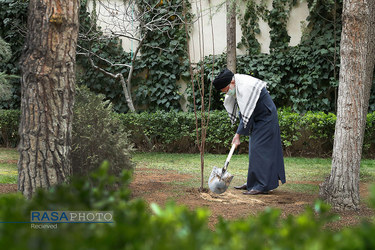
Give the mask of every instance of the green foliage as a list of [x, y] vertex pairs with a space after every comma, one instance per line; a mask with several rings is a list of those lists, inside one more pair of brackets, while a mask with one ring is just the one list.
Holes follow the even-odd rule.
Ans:
[[[131, 141], [135, 143], [136, 148], [147, 151], [151, 150], [169, 152], [197, 152], [195, 128], [195, 117], [193, 113], [179, 112], [166, 112], [160, 111], [155, 113], [127, 114], [119, 115], [130, 134]], [[279, 109], [279, 121], [284, 152], [289, 156], [312, 156], [329, 157], [332, 152], [335, 127], [336, 117], [333, 113], [315, 112], [308, 112], [304, 116], [286, 109]], [[237, 127], [231, 125], [229, 118], [225, 111], [210, 111], [210, 123], [207, 130], [206, 146], [205, 147], [206, 151], [212, 153], [225, 153], [232, 140]], [[365, 138], [363, 153], [364, 157], [374, 157], [375, 134], [373, 128], [375, 126], [374, 113], [369, 113], [367, 119], [367, 125], [364, 136]], [[247, 149], [248, 138], [244, 136], [241, 139], [244, 147], [241, 147], [244, 153]], [[202, 118], [198, 116], [198, 122]]]
[[270, 34], [271, 42], [269, 46], [271, 51], [275, 50], [277, 51], [281, 49], [287, 48], [290, 40], [290, 36], [288, 34], [287, 29], [287, 25], [289, 18], [290, 11], [295, 4], [296, 4], [296, 0], [273, 0], [272, 4], [272, 8], [273, 9], [269, 10], [263, 5], [263, 15], [264, 19], [268, 21], [267, 22], [270, 28]]
[[[139, 114], [121, 114], [120, 117], [131, 136], [130, 137], [138, 149], [147, 151], [152, 150], [166, 152], [189, 153], [198, 152], [197, 148], [195, 116], [193, 112], [173, 112], [158, 111], [153, 113], [149, 113], [143, 112]], [[206, 143], [205, 149], [209, 152], [217, 152], [222, 153], [226, 152], [235, 131], [235, 128], [231, 126], [228, 115], [220, 111], [212, 111], [209, 118], [210, 122], [207, 132]], [[202, 117], [198, 114], [198, 124], [200, 124]], [[198, 134], [201, 134], [201, 127], [198, 127]]]
[[[310, 111], [335, 112], [337, 95], [341, 25], [342, 0], [335, 1], [327, 0], [307, 0], [310, 13], [301, 43], [295, 47], [288, 47], [289, 38], [285, 26], [291, 7], [298, 2], [294, 0], [273, 0], [274, 11], [266, 9], [264, 1], [253, 1], [246, 1], [247, 9], [240, 20], [243, 31], [243, 37], [239, 45], [245, 47], [250, 55], [237, 57], [237, 72], [250, 74], [268, 82], [270, 92], [278, 107], [291, 107], [293, 111], [303, 113]], [[190, 75], [187, 71], [186, 44], [184, 28], [176, 25], [173, 30], [168, 30], [169, 37], [164, 31], [150, 33], [146, 45], [142, 51], [143, 57], [136, 60], [132, 91], [135, 103], [140, 109], [157, 110], [180, 110], [179, 101], [182, 95], [176, 82]], [[13, 54], [9, 62], [5, 64], [0, 62], [0, 72], [4, 72], [8, 75], [20, 75], [19, 62], [26, 32], [27, 11], [28, 1], [20, 0], [1, 0], [0, 5], [0, 35], [10, 46]], [[91, 48], [104, 57], [123, 64], [130, 62], [130, 53], [123, 52], [118, 39], [99, 40], [94, 35], [101, 31], [95, 24], [95, 13], [87, 13], [87, 1], [81, 1], [80, 16], [80, 34], [91, 34], [88, 40], [79, 39], [78, 44], [85, 48]], [[119, 82], [93, 69], [85, 57], [77, 56], [78, 81], [88, 86], [94, 92], [104, 94], [113, 104], [116, 111], [122, 113], [128, 111], [122, 88]], [[271, 26], [271, 54], [259, 54], [259, 44], [255, 37], [259, 31], [258, 22], [260, 16]], [[0, 108], [13, 109], [20, 108], [20, 79], [10, 79], [11, 91], [11, 99], [0, 103]], [[165, 1], [152, 13], [145, 18], [151, 18], [173, 10], [173, 6], [178, 6], [182, 0]], [[206, 57], [204, 65], [205, 73], [205, 89], [208, 90], [211, 82], [212, 57]], [[226, 65], [225, 54], [217, 55], [214, 67], [216, 75]], [[222, 97], [218, 92], [213, 91], [212, 109], [223, 109], [220, 101]], [[375, 111], [375, 86], [371, 91], [369, 112]], [[128, 75], [128, 67], [117, 67], [112, 70]], [[109, 65], [94, 58], [95, 63], [108, 70]], [[192, 92], [189, 85], [187, 92], [190, 103], [192, 103]], [[190, 8], [188, 4], [188, 18], [191, 18]], [[205, 100], [208, 100], [208, 91], [205, 91]], [[138, 0], [138, 5], [142, 5], [142, 0]], [[197, 100], [198, 108], [202, 100]], [[155, 5], [162, 2], [154, 0]]]
[[[132, 142], [139, 151], [154, 151], [184, 153], [190, 153], [199, 152], [196, 145], [195, 116], [193, 112], [158, 111], [151, 113], [145, 112], [139, 113], [116, 114], [111, 112], [110, 108], [102, 100], [103, 96], [96, 97], [85, 90], [78, 90], [77, 95], [75, 117], [74, 123], [81, 124], [79, 129], [73, 124], [73, 136], [82, 136], [72, 140], [80, 140], [84, 143], [92, 143], [98, 146], [92, 148], [96, 149], [105, 143], [108, 150], [113, 150], [114, 154], [119, 154], [118, 156], [107, 156], [109, 152], [102, 156], [97, 152], [87, 160], [97, 162], [102, 159], [115, 159], [120, 156], [122, 151], [118, 148], [121, 140]], [[335, 128], [336, 117], [333, 113], [315, 112], [308, 112], [304, 115], [293, 112], [289, 109], [279, 109], [278, 112], [281, 137], [285, 154], [289, 156], [302, 156], [329, 157], [332, 152]], [[237, 127], [231, 125], [228, 115], [225, 111], [212, 110], [209, 117], [210, 121], [207, 131], [205, 151], [212, 153], [226, 153]], [[2, 132], [1, 145], [17, 146], [18, 140], [19, 111], [2, 110], [0, 114], [0, 127]], [[375, 158], [375, 112], [368, 114], [364, 138], [363, 151], [363, 156], [369, 158]], [[127, 132], [118, 136], [119, 142], [117, 143], [114, 137], [109, 134], [113, 126], [119, 126], [118, 122], [125, 127], [119, 129]], [[242, 135], [241, 140], [243, 145], [240, 149], [240, 153], [247, 152], [248, 137]], [[98, 124], [94, 125], [97, 120], [102, 120], [102, 125]], [[86, 161], [87, 153], [79, 161]], [[199, 112], [197, 118], [199, 123], [201, 118]], [[122, 150], [129, 146], [121, 146]], [[201, 128], [197, 127], [200, 135]], [[80, 152], [77, 157], [83, 156]], [[130, 136], [125, 140], [126, 134]], [[113, 143], [109, 147], [107, 143]], [[89, 148], [89, 144], [84, 147]], [[102, 117], [101, 119], [95, 117]]]
[[[9, 61], [4, 60], [0, 60], [0, 75], [2, 71], [7, 75], [20, 75], [20, 67], [19, 63], [22, 52], [22, 49], [24, 45], [26, 30], [27, 15], [28, 1], [20, 0], [0, 0], [0, 36], [9, 44], [12, 55], [9, 59]], [[20, 79], [13, 76], [10, 80], [8, 77], [9, 86], [7, 88], [11, 98], [0, 100], [0, 108], [13, 109], [18, 109], [20, 106]]]
[[338, 70], [335, 72], [333, 68], [327, 62], [325, 57], [322, 57], [326, 50], [324, 49], [314, 50], [306, 50], [307, 47], [301, 47], [297, 46], [292, 48], [286, 52], [281, 52], [270, 54], [263, 54], [248, 56], [242, 56], [238, 57], [237, 70], [238, 72], [252, 75], [267, 82], [270, 93], [277, 107], [291, 107], [293, 111], [304, 113], [308, 111], [317, 111], [332, 112], [335, 108], [336, 89], [338, 82], [332, 73], [338, 74]]
[[[272, 0], [273, 10], [268, 10], [263, 2], [258, 4], [254, 1], [247, 1], [250, 8], [246, 10], [241, 22], [255, 21], [258, 16], [262, 17], [271, 28], [270, 34], [271, 38], [270, 54], [264, 54], [252, 52], [247, 56], [239, 56], [237, 66], [237, 72], [249, 74], [268, 82], [268, 87], [275, 102], [278, 107], [291, 107], [293, 111], [304, 113], [308, 111], [315, 111], [334, 112], [336, 103], [338, 82], [341, 23], [342, 1], [308, 1], [310, 12], [308, 23], [300, 44], [294, 47], [288, 47], [290, 38], [286, 30], [286, 26], [291, 8], [298, 2], [294, 0]], [[256, 42], [255, 36], [250, 39], [245, 31], [247, 42], [240, 44], [251, 50]], [[370, 111], [374, 110], [371, 103]], [[252, 26], [257, 26], [254, 22]]]
[[290, 215], [285, 219], [281, 219], [281, 211], [268, 208], [256, 217], [251, 217], [245, 220], [240, 220], [232, 223], [222, 220], [219, 224], [216, 231], [217, 236], [227, 235], [224, 239], [219, 240], [221, 244], [227, 244], [229, 249], [247, 249], [251, 246], [252, 249], [330, 249], [335, 247], [335, 238], [332, 238], [334, 234], [332, 231], [325, 230], [322, 233], [322, 229], [325, 224], [335, 219], [335, 217], [329, 214], [329, 206], [318, 201], [314, 204], [314, 208], [310, 207], [306, 208], [304, 213], [297, 216]]
[[296, 113], [290, 112], [290, 110], [280, 110], [278, 115], [280, 130], [283, 145], [287, 148], [293, 145], [295, 143], [294, 142], [298, 141], [301, 135], [300, 116], [300, 115]]
[[[188, 72], [186, 33], [183, 23], [178, 25], [166, 26], [161, 30], [157, 29], [151, 31], [147, 30], [143, 30], [146, 36], [145, 42], [141, 49], [141, 56], [140, 60], [142, 64], [142, 68], [147, 69], [146, 78], [138, 87], [136, 94], [136, 103], [142, 106], [146, 106], [148, 110], [153, 111], [158, 109], [167, 110], [181, 110], [179, 102], [183, 94], [179, 89], [178, 82], [183, 74]], [[137, 0], [137, 6], [140, 11], [146, 13], [143, 18], [145, 23], [155, 20], [168, 18], [170, 22], [178, 19], [174, 15], [176, 12], [179, 16], [183, 16], [183, 7], [182, 0], [158, 1], [154, 1], [155, 4], [159, 3], [155, 9], [151, 12], [146, 9], [148, 5], [144, 3], [150, 1]], [[191, 18], [189, 1], [186, 1], [187, 22]]]
[[260, 45], [256, 38], [256, 35], [261, 33], [258, 22], [260, 17], [267, 22], [270, 28], [270, 36], [271, 40], [269, 48], [271, 52], [281, 50], [287, 48], [290, 40], [287, 30], [287, 25], [291, 9], [296, 5], [297, 1], [295, 0], [272, 0], [272, 9], [268, 9], [265, 1], [258, 2], [256, 1], [252, 0], [250, 1], [246, 1], [246, 8], [244, 14], [239, 16], [243, 35], [241, 41], [240, 46], [244, 46], [247, 50], [249, 55], [260, 53]]
[[[211, 83], [214, 79], [221, 71], [226, 65], [226, 54], [222, 54], [216, 55], [214, 59], [212, 55], [205, 57], [203, 62], [198, 62], [198, 66], [200, 69], [201, 64], [204, 63], [203, 67], [204, 73], [204, 87], [205, 91], [204, 96], [204, 103], [206, 108], [208, 108], [210, 98], [209, 100], [210, 91], [209, 93]], [[213, 86], [211, 97], [211, 103], [210, 110], [222, 110], [223, 106], [224, 94], [219, 91], [216, 91]], [[202, 102], [201, 95], [199, 91], [198, 83], [200, 83], [201, 79], [201, 73], [197, 72], [194, 76], [195, 92], [197, 110], [201, 110], [201, 106]], [[187, 94], [188, 106], [187, 105], [189, 111], [194, 111], [193, 101], [193, 93], [191, 84], [189, 84], [186, 91]], [[216, 63], [213, 66], [213, 61]]]
[[242, 16], [241, 13], [239, 19], [241, 27], [242, 33], [241, 41], [238, 45], [239, 48], [244, 47], [249, 55], [255, 54], [259, 54], [261, 49], [260, 44], [256, 38], [256, 35], [259, 35], [261, 31], [258, 23], [259, 19], [259, 15], [258, 14], [260, 10], [260, 6], [256, 5], [255, 1], [246, 1], [246, 7], [245, 12]]
[[[0, 72], [0, 103], [10, 101], [12, 97], [12, 86], [8, 83], [9, 79], [16, 78], [16, 76], [6, 74], [5, 72]], [[6, 63], [10, 60], [11, 56], [11, 52], [9, 44], [7, 43], [0, 37], [0, 64], [4, 64]]]
[[[130, 64], [131, 59], [131, 55], [123, 50], [120, 39], [116, 38], [101, 39], [99, 38], [104, 36], [99, 26], [95, 23], [96, 17], [95, 13], [89, 13], [87, 9], [88, 1], [81, 1], [80, 16], [80, 33], [85, 34], [85, 38], [78, 39], [79, 48], [77, 50], [81, 53], [87, 53], [87, 50], [93, 52], [102, 58], [106, 59], [118, 64]], [[88, 86], [90, 90], [98, 94], [104, 94], [106, 99], [111, 101], [114, 106], [114, 110], [121, 113], [129, 111], [128, 109], [122, 86], [119, 80], [112, 78], [93, 68], [87, 57], [82, 55], [77, 55], [77, 82]], [[117, 73], [122, 73], [126, 79], [129, 72], [129, 68], [124, 66], [112, 66], [97, 57], [91, 56], [95, 64], [108, 72]], [[141, 69], [136, 65], [140, 65], [135, 62], [135, 73], [138, 73]], [[133, 82], [137, 81], [137, 77], [134, 77]]]
[[11, 57], [11, 52], [9, 44], [7, 43], [0, 37], [0, 60], [2, 63], [5, 62], [9, 61]]
[[16, 147], [19, 141], [18, 129], [20, 121], [20, 116], [21, 114], [19, 110], [1, 110], [0, 108], [0, 145], [2, 145], [6, 147]]
[[12, 86], [8, 83], [9, 75], [5, 74], [4, 72], [0, 72], [0, 102], [3, 102], [10, 101], [12, 97]]
[[168, 152], [195, 152], [195, 119], [193, 113], [170, 111], [172, 112], [157, 111], [152, 113], [143, 112], [139, 114], [134, 113], [120, 114], [119, 116], [123, 123], [126, 129], [130, 134], [131, 141], [135, 143], [136, 147], [142, 150], [158, 150]]
[[[0, 102], [2, 102], [7, 101], [11, 99], [11, 85], [8, 84], [8, 75], [4, 72], [0, 72]], [[1, 64], [8, 62], [11, 57], [11, 52], [9, 44], [7, 43], [0, 37], [0, 60]]]
[[[0, 221], [5, 222], [25, 222], [30, 221], [30, 211], [113, 211], [114, 224], [57, 224], [58, 228], [54, 230], [40, 230], [32, 229], [30, 224], [10, 223], [0, 223], [0, 243], [15, 249], [43, 248], [50, 249], [84, 248], [95, 249], [271, 249], [371, 249], [375, 247], [374, 237], [375, 225], [373, 220], [361, 223], [357, 226], [339, 231], [334, 231], [326, 228], [326, 224], [338, 218], [331, 214], [327, 205], [319, 201], [298, 215], [290, 215], [286, 218], [281, 218], [281, 211], [267, 208], [256, 216], [230, 221], [221, 218], [213, 231], [208, 227], [209, 211], [201, 208], [192, 211], [185, 206], [178, 206], [169, 201], [164, 208], [152, 203], [150, 209], [143, 200], [131, 200], [128, 185], [130, 181], [130, 172], [123, 172], [120, 177], [108, 175], [108, 163], [103, 163], [101, 167], [87, 179], [73, 179], [70, 184], [63, 184], [47, 190], [41, 189], [28, 201], [19, 194], [4, 195], [0, 197]], [[370, 203], [375, 204], [375, 190], [373, 186]]]
[[[177, 82], [187, 70], [187, 63], [185, 30], [183, 25], [174, 25], [170, 27], [165, 27], [161, 30], [157, 29], [151, 31], [147, 29], [141, 31], [147, 36], [141, 48], [141, 55], [134, 63], [134, 70], [132, 84], [133, 85], [132, 94], [134, 102], [138, 110], [146, 109], [153, 111], [158, 109], [167, 110], [181, 110], [179, 101], [183, 95], [180, 90]], [[98, 34], [104, 35], [95, 23], [95, 13], [88, 13], [86, 9], [87, 2], [81, 2], [80, 19], [80, 32], [85, 34], [92, 38], [85, 40], [79, 40], [79, 45], [93, 51], [103, 58], [109, 59], [119, 64], [131, 64], [131, 53], [124, 52], [119, 39], [109, 39], [105, 40], [96, 38]], [[83, 67], [79, 67], [82, 71], [80, 75], [80, 81], [96, 93], [101, 93], [105, 95], [107, 99], [114, 103], [114, 107], [117, 112], [123, 113], [128, 111], [122, 87], [118, 80], [109, 77], [93, 69], [87, 59], [81, 56], [77, 62]], [[143, 12], [142, 18], [142, 22], [148, 22], [151, 20], [168, 17], [168, 21], [172, 23], [179, 19], [171, 14], [177, 13], [182, 16], [182, 0], [177, 0], [165, 1], [160, 4], [154, 0], [156, 8], [151, 9], [145, 9], [150, 3], [145, 4], [144, 0], [137, 0], [136, 3], [139, 11]], [[127, 77], [129, 71], [129, 67], [113, 67], [104, 62], [94, 58], [95, 64], [110, 72], [120, 72]], [[187, 3], [187, 7], [191, 6]]]
[[303, 143], [305, 150], [309, 151], [314, 152], [321, 150], [323, 152], [328, 152], [330, 154], [333, 147], [335, 128], [336, 121], [336, 117], [333, 113], [315, 112], [314, 113], [310, 111], [305, 114], [302, 119], [300, 126], [305, 128], [304, 132], [302, 136]]
[[364, 140], [363, 145], [363, 152], [369, 157], [375, 158], [375, 112], [372, 113], [369, 113], [367, 116], [367, 120], [366, 124]]
[[104, 95], [97, 95], [91, 92], [85, 87], [81, 87], [76, 89], [76, 99], [74, 109], [74, 116], [72, 132], [72, 161], [73, 173], [76, 175], [86, 175], [99, 166], [102, 160], [107, 160], [111, 163], [110, 173], [118, 175], [124, 169], [132, 169], [132, 164], [130, 160], [130, 156], [131, 146], [128, 139], [128, 134], [120, 121], [115, 115], [112, 110], [112, 105], [107, 101], [103, 101]]
[[279, 110], [279, 122], [281, 130], [281, 135], [286, 155], [290, 155], [293, 154], [311, 156], [330, 157], [332, 152], [335, 127], [336, 117], [333, 113], [315, 112], [308, 112], [302, 116], [296, 113], [290, 112], [290, 110]]

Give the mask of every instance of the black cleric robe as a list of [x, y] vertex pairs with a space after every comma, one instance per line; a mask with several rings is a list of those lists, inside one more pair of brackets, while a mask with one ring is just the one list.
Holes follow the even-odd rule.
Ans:
[[240, 123], [236, 133], [250, 136], [249, 143], [249, 164], [247, 180], [247, 189], [252, 191], [252, 189], [265, 192], [275, 189], [279, 186], [279, 179], [283, 184], [286, 181], [284, 164], [277, 110], [273, 101], [266, 88], [262, 88], [261, 92], [255, 108], [245, 129], [240, 113]]

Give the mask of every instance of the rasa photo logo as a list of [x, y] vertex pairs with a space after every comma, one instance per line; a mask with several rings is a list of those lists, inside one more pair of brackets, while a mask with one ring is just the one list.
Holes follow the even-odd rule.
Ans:
[[[62, 223], [113, 223], [113, 211], [31, 211], [30, 216], [31, 227], [32, 228], [39, 229], [46, 228], [55, 229], [57, 228], [57, 224]], [[46, 225], [46, 223], [52, 224], [54, 225]]]

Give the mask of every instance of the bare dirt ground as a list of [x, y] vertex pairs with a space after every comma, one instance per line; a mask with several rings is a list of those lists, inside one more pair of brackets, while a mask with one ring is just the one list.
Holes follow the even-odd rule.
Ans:
[[[313, 205], [315, 200], [318, 198], [318, 194], [299, 193], [277, 189], [266, 195], [259, 195], [253, 196], [243, 195], [241, 190], [235, 190], [231, 185], [225, 193], [218, 195], [211, 192], [203, 193], [199, 192], [198, 188], [188, 188], [183, 185], [175, 184], [179, 181], [187, 181], [193, 177], [188, 175], [180, 174], [172, 171], [149, 169], [139, 169], [138, 167], [135, 171], [132, 183], [130, 185], [133, 198], [142, 198], [149, 203], [156, 203], [162, 206], [169, 200], [173, 200], [178, 204], [185, 205], [191, 209], [202, 207], [208, 208], [211, 212], [209, 220], [209, 226], [213, 229], [220, 216], [228, 220], [233, 220], [246, 217], [250, 215], [255, 215], [268, 207], [277, 208], [282, 211], [282, 217], [286, 217], [289, 215], [296, 215], [304, 211], [305, 207], [309, 205]], [[340, 220], [329, 225], [333, 229], [337, 229], [358, 224], [361, 220], [374, 216], [374, 212], [363, 202], [359, 211], [355, 211], [339, 212]], [[360, 193], [362, 198], [368, 197], [368, 185], [364, 183], [361, 186]], [[308, 184], [320, 185], [318, 183], [306, 182]]]
[[[255, 215], [268, 207], [277, 208], [282, 211], [282, 217], [286, 217], [289, 215], [296, 215], [304, 211], [306, 206], [314, 204], [314, 201], [318, 198], [318, 194], [301, 193], [276, 189], [266, 195], [247, 196], [242, 194], [242, 191], [233, 189], [232, 184], [225, 193], [218, 195], [211, 192], [199, 192], [198, 188], [188, 188], [184, 185], [176, 184], [180, 181], [188, 181], [194, 177], [177, 173], [173, 171], [137, 168], [134, 173], [133, 179], [130, 186], [133, 198], [142, 198], [148, 203], [156, 203], [162, 206], [169, 200], [173, 200], [178, 204], [185, 205], [191, 209], [202, 207], [207, 208], [211, 211], [211, 215], [209, 219], [209, 227], [214, 228], [219, 216], [229, 220], [234, 220], [246, 217], [250, 215]], [[340, 220], [329, 225], [331, 229], [339, 229], [358, 224], [362, 219], [366, 219], [375, 215], [374, 211], [366, 206], [365, 202], [363, 202], [359, 211], [355, 211], [339, 212]], [[17, 192], [17, 184], [0, 184], [0, 194]], [[369, 196], [367, 183], [361, 183], [360, 192], [362, 200]], [[318, 182], [304, 182], [308, 184], [320, 185]]]
[[17, 184], [0, 184], [0, 194], [10, 193], [13, 192], [17, 192]]

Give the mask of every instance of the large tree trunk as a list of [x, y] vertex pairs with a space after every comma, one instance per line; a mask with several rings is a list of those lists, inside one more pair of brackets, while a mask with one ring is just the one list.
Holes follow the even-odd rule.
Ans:
[[375, 61], [375, 2], [366, 0], [345, 0], [343, 6], [343, 27], [341, 39], [341, 66], [340, 71], [338, 105], [331, 174], [320, 187], [320, 197], [332, 205], [335, 210], [355, 210], [359, 208], [360, 197], [359, 194], [359, 173], [364, 133], [365, 126]]
[[236, 40], [236, 2], [232, 0], [227, 0], [227, 68], [233, 72], [234, 73], [236, 73], [236, 45], [237, 47]]
[[59, 183], [65, 182], [72, 172], [70, 156], [71, 133], [75, 87], [75, 61], [78, 32], [78, 20], [79, 0], [66, 1], [54, 0], [30, 0], [28, 18], [28, 32], [25, 49], [22, 59], [22, 84], [20, 138], [19, 150], [20, 154], [18, 165], [18, 189], [23, 193], [25, 197], [30, 198], [35, 190], [40, 187], [47, 188]]

